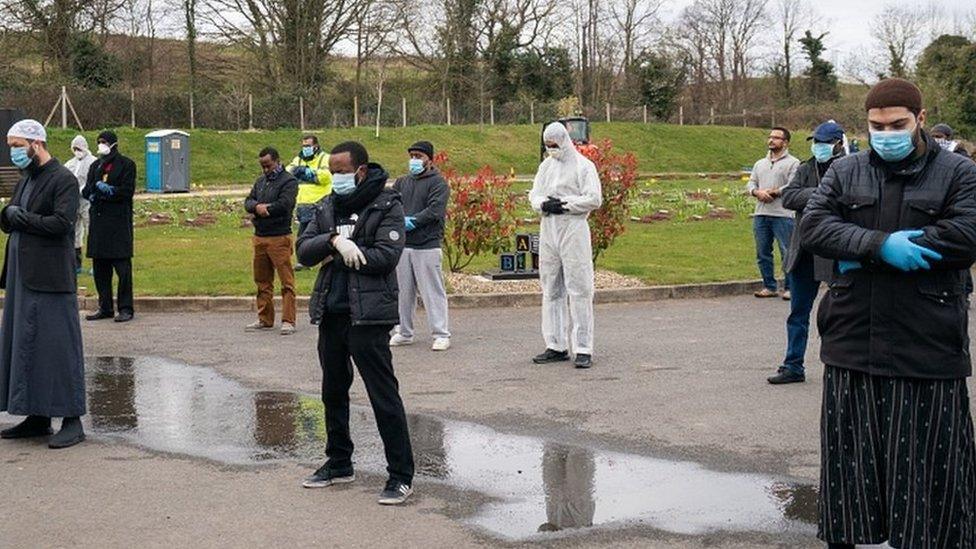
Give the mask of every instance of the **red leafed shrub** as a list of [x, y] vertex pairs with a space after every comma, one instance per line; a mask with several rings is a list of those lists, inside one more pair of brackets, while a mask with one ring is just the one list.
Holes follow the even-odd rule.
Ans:
[[601, 181], [603, 202], [601, 208], [591, 212], [589, 218], [594, 264], [602, 252], [610, 247], [614, 240], [625, 231], [625, 223], [629, 218], [631, 196], [636, 187], [638, 174], [636, 157], [632, 153], [618, 154], [613, 152], [613, 146], [611, 140], [605, 140], [596, 147], [585, 147], [580, 151], [595, 164]]
[[443, 246], [448, 265], [452, 272], [459, 272], [468, 266], [474, 258], [483, 253], [497, 253], [508, 249], [517, 226], [516, 211], [516, 197], [512, 190], [512, 179], [508, 176], [497, 174], [489, 167], [482, 168], [474, 175], [463, 175], [449, 165], [447, 156], [440, 152], [434, 159], [449, 185], [451, 194], [447, 210], [445, 237]]

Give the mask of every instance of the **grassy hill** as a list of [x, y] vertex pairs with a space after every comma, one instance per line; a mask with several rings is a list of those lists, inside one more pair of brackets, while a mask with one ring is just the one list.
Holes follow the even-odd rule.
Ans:
[[[448, 152], [454, 165], [466, 172], [488, 165], [500, 171], [531, 175], [537, 169], [540, 126], [514, 125], [510, 126], [415, 126], [404, 128], [382, 128], [380, 137], [376, 138], [372, 128], [314, 130], [326, 149], [343, 140], [359, 140], [367, 146], [374, 160], [384, 165], [394, 176], [406, 172], [406, 147], [421, 138], [432, 141], [437, 149]], [[636, 154], [641, 172], [714, 172], [737, 171], [765, 154], [765, 129], [711, 126], [644, 125], [639, 123], [594, 123], [592, 135], [596, 143], [610, 138], [618, 149]], [[250, 184], [258, 172], [256, 153], [264, 146], [274, 146], [289, 160], [297, 151], [302, 133], [297, 130], [226, 132], [210, 130], [191, 131], [191, 168], [193, 185], [216, 186]], [[150, 130], [144, 129], [119, 128], [120, 151], [136, 160], [140, 175], [139, 186], [144, 186], [144, 135]], [[55, 129], [50, 131], [50, 143], [56, 157], [69, 158], [69, 144], [76, 131]], [[798, 157], [809, 156], [804, 136], [794, 135]], [[89, 131], [84, 133], [93, 149], [97, 131]]]

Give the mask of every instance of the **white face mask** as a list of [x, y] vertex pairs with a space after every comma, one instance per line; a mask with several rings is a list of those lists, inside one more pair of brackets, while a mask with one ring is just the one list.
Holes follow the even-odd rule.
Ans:
[[99, 156], [105, 156], [110, 154], [112, 147], [105, 143], [99, 143], [97, 150]]
[[73, 153], [75, 157], [79, 160], [83, 159], [85, 156], [85, 151], [78, 150], [74, 150]]
[[558, 147], [556, 148], [547, 148], [547, 153], [549, 157], [557, 160], [561, 158], [564, 152]]

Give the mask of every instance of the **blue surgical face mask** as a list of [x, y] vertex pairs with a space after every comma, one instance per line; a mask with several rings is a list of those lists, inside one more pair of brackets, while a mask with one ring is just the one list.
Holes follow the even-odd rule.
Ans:
[[356, 189], [355, 173], [349, 173], [347, 174], [332, 174], [332, 187], [334, 192], [339, 195], [344, 196], [351, 194]]
[[423, 159], [413, 158], [409, 159], [409, 170], [412, 175], [419, 175], [424, 172], [425, 168]]
[[835, 145], [830, 143], [813, 143], [811, 147], [812, 154], [819, 163], [824, 163], [834, 156], [834, 151]]
[[910, 130], [884, 131], [876, 131], [872, 130], [870, 133], [870, 144], [872, 149], [884, 160], [888, 162], [898, 162], [906, 158], [915, 150], [915, 146], [913, 137], [914, 131]]
[[305, 158], [309, 158], [313, 156], [315, 151], [313, 146], [303, 146], [302, 149], [302, 156]]
[[21, 169], [25, 169], [30, 165], [32, 160], [28, 154], [28, 147], [10, 147], [10, 155], [12, 163], [17, 167]]

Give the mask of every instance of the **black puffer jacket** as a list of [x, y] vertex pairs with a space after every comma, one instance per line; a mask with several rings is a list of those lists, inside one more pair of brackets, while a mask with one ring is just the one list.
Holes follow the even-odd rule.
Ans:
[[[817, 321], [822, 340], [821, 359], [827, 365], [858, 370], [875, 375], [937, 379], [961, 378], [971, 374], [965, 277], [976, 256], [976, 164], [958, 155], [947, 153], [925, 134], [926, 154], [890, 166], [870, 150], [834, 162], [808, 204], [800, 227], [803, 247], [822, 257], [861, 261], [863, 268], [835, 276], [819, 308]], [[891, 233], [907, 229], [922, 229], [925, 234], [913, 241], [939, 252], [944, 259], [931, 263], [931, 270], [904, 273], [889, 266], [879, 257], [882, 244]]]
[[[782, 202], [784, 207], [795, 211], [797, 226], [801, 223], [807, 203], [819, 186], [822, 175], [836, 159], [832, 159], [824, 164], [818, 163], [815, 158], [811, 158], [800, 165], [788, 186], [782, 190]], [[785, 272], [792, 274], [804, 254], [810, 254], [801, 247], [800, 230], [794, 230], [791, 235], [787, 257], [784, 268]], [[829, 281], [833, 272], [833, 260], [813, 256], [814, 266], [814, 276], [817, 281]]]
[[[327, 298], [335, 269], [345, 269], [348, 274], [348, 292], [352, 325], [393, 325], [399, 323], [396, 268], [404, 246], [404, 216], [399, 194], [391, 189], [385, 189], [365, 207], [360, 210], [351, 238], [365, 255], [366, 263], [358, 270], [348, 269], [330, 241], [337, 235], [334, 208], [334, 194], [327, 196], [316, 204], [315, 215], [297, 241], [297, 253], [299, 261], [307, 266], [322, 263], [309, 304], [309, 313], [312, 320], [320, 320], [324, 312]], [[377, 164], [370, 164], [367, 179], [388, 177], [386, 172]]]
[[[292, 234], [292, 222], [298, 189], [298, 180], [286, 170], [282, 170], [274, 179], [270, 179], [265, 175], [260, 176], [255, 182], [249, 195], [245, 200], [245, 210], [254, 215], [253, 223], [255, 236], [262, 237], [282, 236]], [[256, 206], [263, 203], [267, 205], [269, 216], [263, 217], [256, 214]]]

